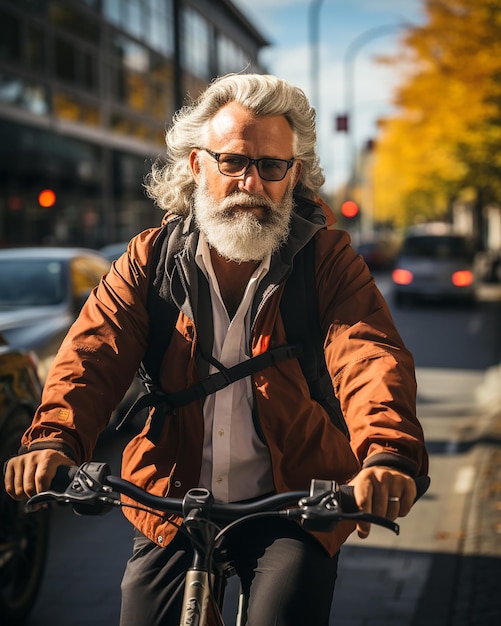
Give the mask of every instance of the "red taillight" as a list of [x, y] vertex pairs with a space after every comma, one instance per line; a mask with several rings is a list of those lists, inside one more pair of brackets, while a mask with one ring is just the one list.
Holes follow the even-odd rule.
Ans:
[[473, 283], [474, 277], [472, 272], [468, 270], [461, 270], [453, 273], [451, 280], [454, 285], [458, 287], [465, 287], [469, 286]]
[[396, 268], [392, 273], [392, 279], [394, 283], [401, 285], [407, 285], [412, 283], [413, 279], [413, 275], [411, 271], [400, 268]]

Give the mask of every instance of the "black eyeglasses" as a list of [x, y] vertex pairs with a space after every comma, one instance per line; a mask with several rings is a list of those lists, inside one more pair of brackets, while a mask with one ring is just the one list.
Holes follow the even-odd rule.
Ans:
[[294, 158], [287, 160], [265, 157], [257, 159], [253, 159], [243, 155], [227, 153], [217, 153], [205, 148], [201, 148], [217, 161], [218, 165], [218, 169], [221, 174], [231, 177], [239, 177], [245, 174], [252, 165], [256, 165], [259, 175], [263, 180], [270, 181], [279, 181], [283, 180], [287, 172], [293, 166]]

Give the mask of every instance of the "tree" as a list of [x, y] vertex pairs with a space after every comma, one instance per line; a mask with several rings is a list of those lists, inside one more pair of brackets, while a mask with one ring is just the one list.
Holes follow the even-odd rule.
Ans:
[[403, 53], [397, 58], [386, 58], [381, 61], [401, 67], [404, 79], [394, 98], [398, 113], [383, 124], [376, 157], [375, 176], [375, 190], [378, 218], [392, 218], [401, 225], [412, 223], [419, 215], [428, 220], [446, 216], [452, 202], [463, 195], [473, 198], [479, 215], [483, 203], [501, 201], [501, 5], [498, 0], [425, 0], [425, 24], [407, 29], [402, 40]]

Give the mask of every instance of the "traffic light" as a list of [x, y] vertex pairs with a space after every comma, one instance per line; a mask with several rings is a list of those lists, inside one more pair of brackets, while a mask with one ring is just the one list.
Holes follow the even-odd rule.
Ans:
[[341, 208], [341, 213], [345, 218], [349, 219], [353, 219], [357, 216], [359, 212], [359, 208], [358, 204], [354, 201], [350, 200], [347, 200], [342, 203]]
[[349, 132], [349, 116], [346, 114], [340, 114], [342, 115], [337, 115], [335, 119], [336, 125], [336, 131], [339, 132]]
[[56, 202], [56, 196], [55, 192], [51, 189], [44, 189], [39, 193], [38, 198], [38, 202], [41, 207], [46, 208], [50, 208], [54, 206]]

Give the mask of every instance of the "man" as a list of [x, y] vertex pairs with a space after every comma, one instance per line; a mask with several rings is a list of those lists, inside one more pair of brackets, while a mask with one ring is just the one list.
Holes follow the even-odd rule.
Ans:
[[[242, 501], [273, 492], [307, 489], [313, 477], [353, 483], [359, 508], [393, 519], [408, 513], [416, 497], [415, 477], [427, 474], [427, 456], [415, 410], [416, 391], [413, 360], [394, 327], [390, 313], [363, 260], [351, 249], [346, 233], [324, 228], [321, 208], [313, 203], [324, 181], [315, 150], [315, 115], [302, 91], [272, 76], [229, 75], [212, 83], [197, 102], [179, 112], [167, 134], [167, 164], [155, 166], [147, 181], [147, 192], [174, 222], [164, 261], [170, 292], [180, 310], [174, 333], [163, 357], [160, 378], [166, 392], [182, 391], [221, 364], [226, 368], [288, 341], [278, 304], [295, 257], [313, 237], [318, 307], [328, 369], [350, 433], [350, 440], [333, 425], [323, 407], [311, 398], [298, 359], [283, 360], [200, 400], [179, 408], [173, 416], [154, 410], [144, 429], [124, 450], [122, 475], [154, 493], [181, 497], [191, 486], [207, 487], [219, 501]], [[90, 458], [98, 435], [127, 388], [148, 346], [147, 298], [153, 246], [160, 230], [153, 228], [136, 236], [91, 297], [62, 345], [45, 386], [42, 403], [22, 442], [21, 455], [10, 461], [6, 476], [7, 491], [20, 500], [48, 487], [58, 465], [78, 464]], [[336, 574], [338, 551], [354, 526], [343, 522], [333, 532], [313, 537], [291, 520], [268, 521], [244, 528], [233, 542], [236, 568], [249, 599], [247, 618], [251, 626], [310, 624], [327, 625]], [[166, 521], [132, 509], [125, 512], [137, 529], [134, 550], [122, 583], [122, 626], [177, 623], [183, 575], [190, 562], [188, 542]], [[358, 524], [359, 536], [367, 537], [369, 525]], [[314, 209], [307, 220], [300, 215], [305, 206]]]

